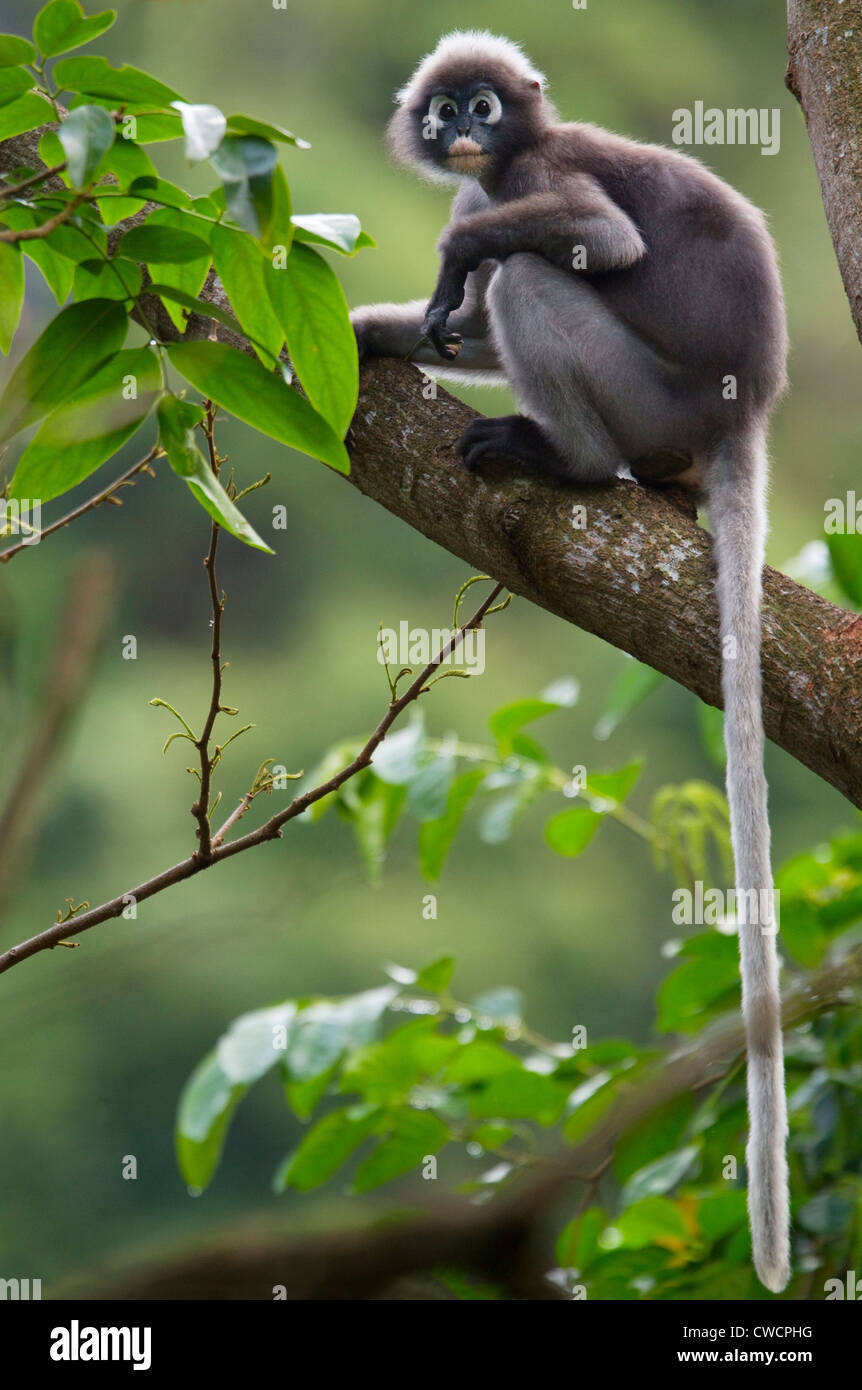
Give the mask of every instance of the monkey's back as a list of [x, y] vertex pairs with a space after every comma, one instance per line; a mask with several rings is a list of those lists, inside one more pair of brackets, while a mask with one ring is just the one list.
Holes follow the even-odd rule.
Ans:
[[786, 331], [783, 299], [775, 252], [761, 212], [697, 160], [662, 146], [643, 144], [582, 123], [551, 127], [538, 150], [515, 161], [495, 200], [506, 201], [532, 190], [559, 187], [573, 170], [590, 174], [636, 225], [646, 245], [646, 255], [629, 269], [592, 275], [582, 271], [612, 309], [667, 360], [702, 379], [709, 395], [721, 401], [722, 383], [729, 375], [735, 377], [740, 409], [768, 407], [785, 386]]

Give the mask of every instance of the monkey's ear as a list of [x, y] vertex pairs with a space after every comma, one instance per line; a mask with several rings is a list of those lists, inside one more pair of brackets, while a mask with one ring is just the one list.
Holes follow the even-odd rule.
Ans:
[[541, 82], [537, 80], [532, 80], [529, 84], [532, 89], [539, 91], [543, 88]]

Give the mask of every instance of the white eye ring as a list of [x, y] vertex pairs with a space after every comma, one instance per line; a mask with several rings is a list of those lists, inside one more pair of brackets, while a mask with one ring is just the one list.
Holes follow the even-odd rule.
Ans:
[[439, 113], [442, 107], [448, 105], [452, 106], [457, 114], [457, 102], [447, 95], [443, 94], [439, 94], [432, 97], [428, 109], [428, 115], [433, 118], [436, 124], [441, 119]]
[[490, 89], [482, 89], [472, 98], [469, 104], [469, 111], [473, 115], [477, 103], [482, 100], [487, 101], [491, 109], [489, 115], [479, 118], [484, 120], [488, 124], [496, 124], [502, 117], [502, 104], [496, 93]]

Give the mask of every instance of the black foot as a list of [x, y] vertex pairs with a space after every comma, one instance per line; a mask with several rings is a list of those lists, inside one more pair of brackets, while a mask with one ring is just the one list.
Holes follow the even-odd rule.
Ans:
[[518, 415], [496, 418], [481, 418], [473, 421], [459, 441], [458, 450], [467, 468], [473, 471], [485, 457], [503, 457], [513, 459], [541, 473], [558, 476], [564, 471], [562, 461], [554, 447], [537, 424], [527, 417]]

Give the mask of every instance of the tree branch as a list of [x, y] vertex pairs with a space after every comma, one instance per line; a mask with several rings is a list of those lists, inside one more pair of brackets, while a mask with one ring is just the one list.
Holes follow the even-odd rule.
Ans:
[[222, 827], [205, 858], [197, 851], [187, 858], [113, 899], [57, 923], [0, 955], [0, 973], [4, 973], [27, 958], [65, 942], [103, 922], [120, 916], [131, 900], [137, 904], [190, 877], [255, 846], [280, 837], [284, 826], [325, 796], [339, 788], [358, 773], [371, 765], [374, 753], [404, 709], [426, 691], [428, 682], [460, 644], [466, 632], [479, 627], [501, 593], [503, 586], [497, 583], [469, 621], [463, 624], [432, 661], [426, 665], [401, 697], [391, 700], [384, 715], [358, 754], [329, 780], [300, 794], [282, 811], [270, 817], [264, 824], [235, 841], [218, 844], [228, 824]]
[[851, 312], [859, 336], [862, 341], [862, 115], [862, 0], [788, 0], [787, 15], [789, 61], [785, 81], [802, 106], [822, 193], [824, 207]]
[[[709, 704], [720, 706], [720, 650], [711, 540], [691, 516], [657, 490], [622, 481], [606, 488], [559, 486], [495, 466], [481, 476], [468, 474], [456, 457], [454, 444], [476, 413], [440, 390], [435, 400], [424, 399], [420, 373], [409, 364], [379, 360], [362, 369], [359, 407], [353, 422], [350, 483], [447, 550], [502, 581], [508, 589], [627, 652], [679, 682]], [[768, 567], [764, 575], [763, 636], [764, 722], [769, 737], [862, 808], [862, 618], [828, 602]], [[578, 507], [584, 508], [585, 524], [580, 530]]]

